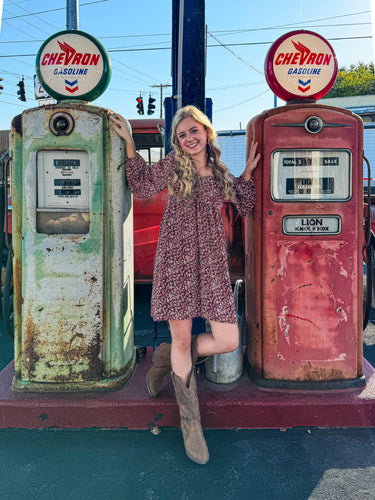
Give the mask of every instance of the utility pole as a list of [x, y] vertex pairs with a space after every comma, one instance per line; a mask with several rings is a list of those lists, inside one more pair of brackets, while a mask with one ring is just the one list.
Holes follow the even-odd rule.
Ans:
[[172, 118], [177, 110], [187, 105], [194, 105], [206, 113], [205, 85], [206, 53], [205, 0], [172, 0], [172, 97], [166, 98], [165, 105], [166, 153], [170, 150], [170, 142]]
[[78, 30], [79, 28], [79, 0], [66, 0], [66, 29], [69, 30]]
[[205, 0], [172, 0], [172, 85], [173, 83], [172, 98], [176, 101], [174, 112], [186, 105], [191, 104], [197, 106], [201, 111], [205, 112], [205, 82], [206, 60], [206, 36], [205, 13]]
[[163, 88], [170, 87], [173, 85], [169, 84], [160, 84], [158, 85], [151, 85], [152, 88], [160, 88], [160, 117], [162, 120], [163, 116]]

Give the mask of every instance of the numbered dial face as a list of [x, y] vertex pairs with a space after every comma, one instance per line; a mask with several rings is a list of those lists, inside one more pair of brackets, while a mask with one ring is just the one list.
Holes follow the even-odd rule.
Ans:
[[111, 65], [109, 57], [102, 44], [89, 34], [77, 31], [63, 31], [52, 36], [43, 44], [37, 56], [36, 69], [38, 77], [44, 89], [53, 97], [59, 100], [69, 99], [91, 101], [100, 96], [109, 84], [111, 73]]
[[271, 164], [272, 185], [271, 190], [272, 198], [276, 201], [289, 201], [348, 200], [351, 196], [351, 171], [352, 159], [350, 151], [344, 150], [277, 150], [272, 153]]
[[38, 209], [59, 209], [63, 208], [89, 210], [89, 164], [88, 153], [85, 151], [61, 151], [40, 151], [37, 156], [38, 168]]

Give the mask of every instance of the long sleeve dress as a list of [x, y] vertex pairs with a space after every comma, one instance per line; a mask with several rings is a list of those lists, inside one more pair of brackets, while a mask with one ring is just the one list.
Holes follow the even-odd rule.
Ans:
[[[178, 199], [176, 194], [168, 194], [166, 206], [162, 217], [154, 267], [152, 296], [151, 301], [151, 315], [155, 321], [192, 319], [199, 316], [209, 320], [235, 324], [237, 320], [230, 280], [224, 230], [221, 212], [224, 200], [213, 176], [199, 178], [190, 198]], [[140, 155], [126, 160], [125, 166], [128, 183], [131, 190], [137, 198], [147, 198], [153, 196], [167, 188], [172, 179], [175, 165], [175, 153], [171, 152], [164, 159], [148, 167]], [[246, 181], [241, 177], [233, 178], [234, 203], [241, 215], [245, 216], [256, 204], [254, 181]]]

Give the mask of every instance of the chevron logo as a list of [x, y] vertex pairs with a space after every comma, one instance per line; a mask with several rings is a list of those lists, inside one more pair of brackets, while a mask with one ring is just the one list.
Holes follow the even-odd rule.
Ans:
[[305, 88], [304, 88], [300, 86], [298, 86], [298, 90], [302, 92], [303, 93], [308, 92], [306, 91], [310, 90], [311, 87], [310, 86]]
[[77, 91], [78, 89], [78, 84], [77, 86], [78, 80], [71, 82], [67, 80], [65, 80], [66, 87], [65, 88], [68, 92], [73, 93]]
[[[299, 78], [298, 83], [299, 83], [298, 90], [303, 93], [307, 92], [312, 87], [309, 84], [311, 83], [311, 79], [305, 82], [300, 79]], [[302, 85], [303, 87], [300, 86]]]
[[304, 86], [305, 86], [311, 83], [311, 79], [309, 79], [309, 80], [305, 82], [300, 79], [298, 81], [299, 85], [300, 84]]

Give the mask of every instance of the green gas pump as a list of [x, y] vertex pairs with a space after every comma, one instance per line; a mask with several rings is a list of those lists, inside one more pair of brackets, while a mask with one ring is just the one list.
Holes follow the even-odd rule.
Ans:
[[[87, 390], [119, 386], [129, 379], [135, 367], [133, 276], [133, 233], [132, 196], [127, 186], [123, 166], [125, 155], [123, 143], [109, 125], [109, 110], [89, 105], [86, 101], [97, 97], [109, 82], [110, 70], [109, 59], [103, 47], [86, 33], [66, 31], [58, 33], [45, 42], [37, 56], [37, 70], [39, 79], [50, 95], [58, 99], [58, 103], [27, 110], [13, 119], [11, 132], [12, 184], [15, 359], [14, 389], [41, 391]], [[89, 84], [90, 70], [94, 70], [93, 83]], [[76, 88], [73, 101], [71, 97], [72, 88]], [[74, 85], [65, 84], [65, 80], [73, 81]]]

